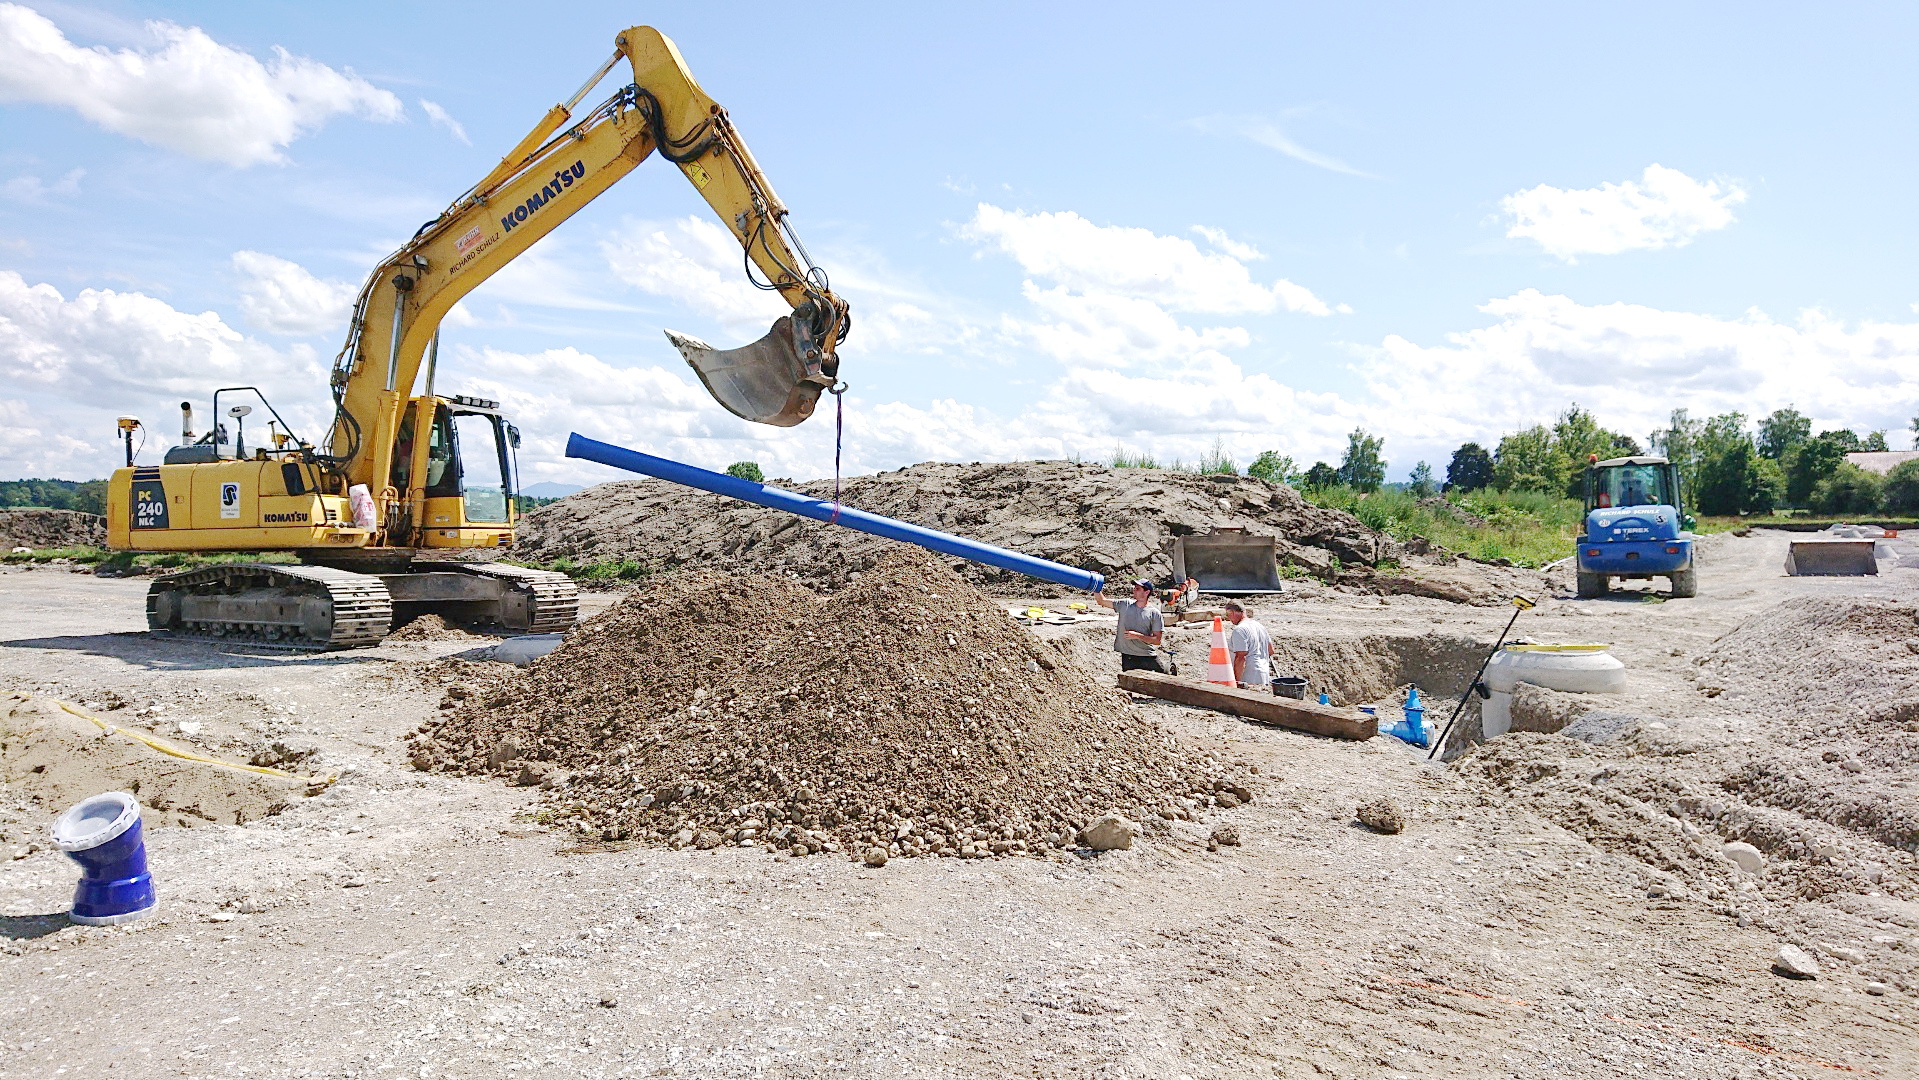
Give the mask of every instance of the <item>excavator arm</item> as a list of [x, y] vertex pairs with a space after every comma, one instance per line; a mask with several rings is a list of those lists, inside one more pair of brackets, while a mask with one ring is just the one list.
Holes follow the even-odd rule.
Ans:
[[[618, 36], [614, 56], [568, 101], [553, 108], [490, 173], [375, 270], [358, 295], [348, 336], [331, 373], [337, 413], [325, 457], [350, 482], [380, 492], [391, 470], [395, 439], [421, 366], [436, 345], [439, 324], [456, 302], [656, 152], [677, 166], [741, 244], [756, 284], [780, 293], [792, 308], [763, 339], [738, 350], [720, 350], [669, 331], [669, 336], [720, 404], [749, 421], [794, 426], [809, 417], [821, 391], [836, 383], [837, 347], [850, 325], [846, 303], [830, 292], [825, 274], [811, 263], [787, 223], [787, 211], [723, 110], [698, 86], [672, 42], [652, 28], [635, 27]], [[633, 82], [582, 114], [573, 110], [623, 58], [631, 67]]]

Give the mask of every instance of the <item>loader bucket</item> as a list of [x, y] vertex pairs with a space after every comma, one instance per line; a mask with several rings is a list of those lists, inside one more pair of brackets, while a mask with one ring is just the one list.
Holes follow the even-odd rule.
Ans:
[[1277, 540], [1271, 536], [1253, 536], [1243, 530], [1231, 529], [1174, 538], [1170, 545], [1175, 580], [1198, 579], [1202, 592], [1226, 595], [1244, 595], [1281, 592], [1282, 588], [1277, 568]]
[[748, 345], [730, 350], [718, 349], [698, 339], [669, 330], [665, 334], [699, 376], [709, 392], [725, 409], [749, 421], [785, 427], [798, 425], [811, 415], [821, 392], [832, 384], [833, 380], [805, 362], [791, 316], [781, 316], [764, 337]]
[[1875, 552], [1876, 541], [1872, 539], [1818, 539], [1790, 541], [1786, 569], [1788, 576], [1853, 576], [1874, 575], [1878, 573]]

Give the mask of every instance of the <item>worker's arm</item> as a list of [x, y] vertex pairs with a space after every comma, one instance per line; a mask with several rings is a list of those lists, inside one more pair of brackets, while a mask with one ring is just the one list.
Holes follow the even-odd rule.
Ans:
[[1156, 610], [1149, 608], [1153, 616], [1153, 622], [1158, 628], [1149, 633], [1142, 633], [1134, 631], [1126, 631], [1124, 635], [1127, 639], [1141, 642], [1156, 647], [1160, 646], [1163, 638], [1163, 619]]
[[1234, 651], [1232, 655], [1232, 661], [1234, 680], [1237, 685], [1243, 686], [1245, 681], [1245, 667], [1249, 653], [1244, 651]]
[[1111, 610], [1115, 608], [1114, 602], [1106, 596], [1102, 588], [1093, 594], [1094, 601], [1101, 607]]

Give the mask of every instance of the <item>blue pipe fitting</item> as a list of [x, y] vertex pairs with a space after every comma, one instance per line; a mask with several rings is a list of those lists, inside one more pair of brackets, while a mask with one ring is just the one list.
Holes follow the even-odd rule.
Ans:
[[946, 533], [777, 488], [602, 442], [572, 432], [567, 443], [566, 457], [588, 460], [773, 509], [926, 548], [930, 550], [1088, 592], [1099, 592], [1104, 586], [1103, 574], [1071, 567]]
[[51, 828], [53, 843], [79, 865], [82, 871], [69, 916], [73, 922], [90, 925], [117, 925], [136, 921], [157, 911], [157, 900], [147, 864], [139, 804], [132, 795], [122, 792], [110, 792], [85, 799], [57, 817]]
[[1385, 733], [1417, 747], [1427, 747], [1428, 738], [1423, 721], [1423, 710], [1416, 686], [1409, 688], [1409, 693], [1403, 708], [1404, 720], [1389, 727]]

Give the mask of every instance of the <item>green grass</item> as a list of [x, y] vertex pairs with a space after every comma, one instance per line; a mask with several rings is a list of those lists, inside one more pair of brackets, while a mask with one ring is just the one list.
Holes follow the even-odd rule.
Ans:
[[630, 559], [581, 562], [567, 556], [547, 562], [505, 560], [508, 564], [563, 573], [576, 580], [599, 581], [636, 581], [646, 579], [653, 572], [646, 564]]
[[1368, 494], [1337, 486], [1300, 492], [1312, 504], [1349, 512], [1368, 526], [1404, 542], [1418, 535], [1457, 553], [1488, 561], [1504, 559], [1520, 566], [1538, 567], [1570, 555], [1583, 517], [1580, 502], [1535, 492], [1477, 492], [1424, 504], [1408, 492], [1384, 490]]
[[297, 556], [283, 552], [227, 552], [207, 553], [185, 552], [145, 553], [113, 552], [93, 547], [69, 547], [65, 548], [36, 549], [25, 553], [8, 552], [0, 555], [0, 561], [11, 564], [42, 563], [65, 559], [77, 564], [95, 566], [102, 570], [121, 571], [136, 568], [168, 570], [191, 569], [205, 566], [250, 563], [284, 565], [298, 563]]
[[1919, 530], [1919, 519], [1882, 515], [1863, 514], [1845, 517], [1823, 516], [1789, 512], [1785, 514], [1754, 515], [1745, 517], [1729, 516], [1699, 517], [1696, 531], [1700, 533], [1716, 533], [1752, 527], [1766, 527], [1789, 526], [1795, 529], [1811, 528], [1820, 529], [1833, 524], [1848, 523], [1870, 523], [1902, 531], [1906, 529]]

